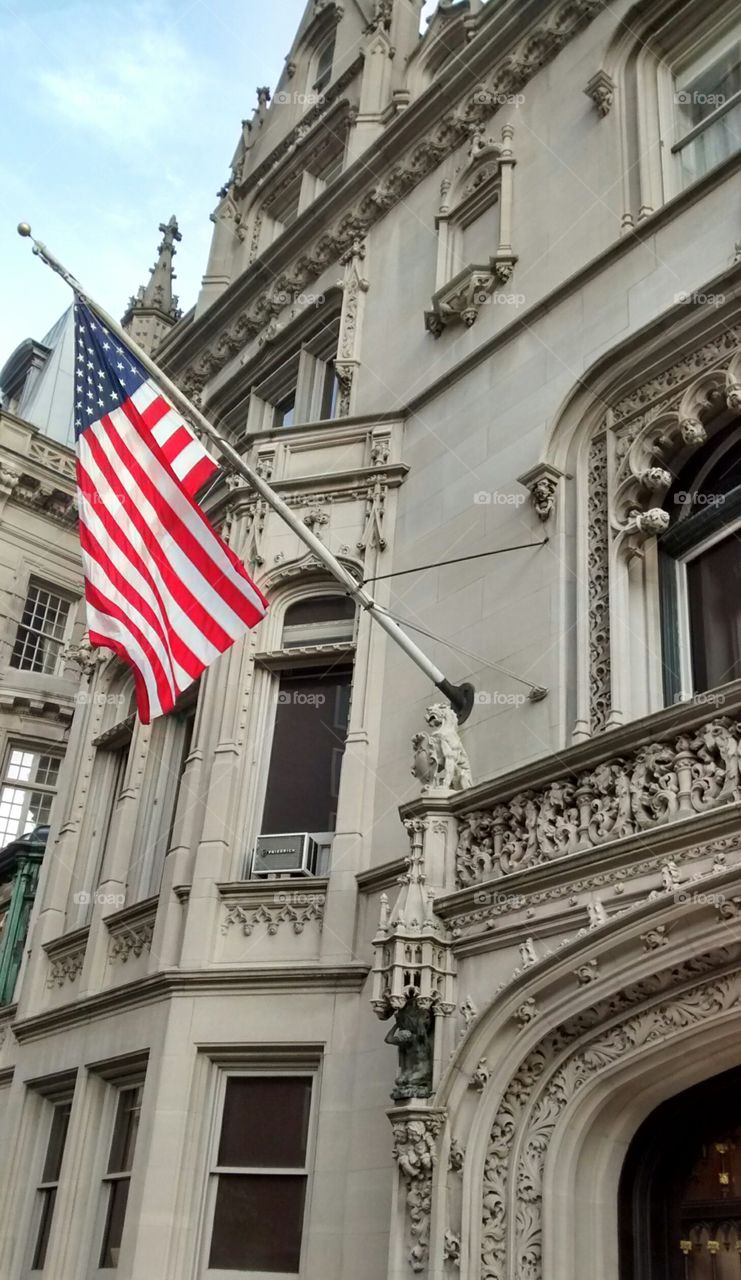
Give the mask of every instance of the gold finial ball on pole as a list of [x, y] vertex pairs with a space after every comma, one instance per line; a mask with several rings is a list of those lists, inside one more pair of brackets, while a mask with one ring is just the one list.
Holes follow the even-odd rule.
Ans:
[[18, 234], [23, 237], [30, 237], [32, 233], [30, 225], [26, 222], [20, 222], [17, 228]]

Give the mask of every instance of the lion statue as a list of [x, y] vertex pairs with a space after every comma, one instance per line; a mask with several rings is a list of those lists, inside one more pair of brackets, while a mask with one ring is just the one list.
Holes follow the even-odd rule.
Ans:
[[433, 704], [426, 709], [425, 719], [431, 730], [430, 734], [420, 733], [412, 738], [413, 752], [412, 774], [420, 780], [424, 792], [432, 790], [464, 790], [472, 785], [472, 777], [468, 758], [460, 739], [456, 714], [448, 704]]

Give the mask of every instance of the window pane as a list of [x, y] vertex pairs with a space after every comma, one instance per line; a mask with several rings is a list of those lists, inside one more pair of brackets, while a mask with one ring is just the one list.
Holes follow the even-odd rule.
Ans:
[[31, 584], [22, 614], [10, 660], [11, 667], [43, 673], [52, 673], [56, 670], [70, 610], [70, 603], [62, 597], [39, 585]]
[[694, 686], [699, 692], [741, 677], [741, 544], [735, 535], [731, 535], [689, 563], [687, 567], [688, 597]]
[[114, 1181], [109, 1186], [109, 1196], [101, 1257], [99, 1265], [102, 1268], [115, 1268], [118, 1263], [129, 1189], [129, 1179], [127, 1177]]
[[245, 1077], [230, 1077], [227, 1082], [218, 1163], [221, 1167], [305, 1167], [312, 1082], [311, 1078], [293, 1077], [259, 1078]]
[[707, 61], [703, 67], [697, 61], [677, 77], [677, 92], [675, 96], [680, 122], [680, 136], [700, 123], [741, 90], [741, 42], [734, 42]]
[[41, 1192], [42, 1206], [39, 1228], [32, 1264], [32, 1270], [43, 1270], [46, 1260], [46, 1256], [53, 1217], [56, 1197], [56, 1188], [50, 1188]]
[[345, 751], [351, 670], [285, 674], [281, 675], [261, 833], [322, 832], [333, 830], [333, 816], [336, 811], [338, 773], [335, 752]]
[[679, 153], [681, 161], [683, 181], [688, 184], [697, 180], [705, 173], [737, 152], [741, 135], [741, 102], [710, 124], [696, 137], [681, 148]]
[[138, 1129], [141, 1103], [141, 1086], [134, 1089], [125, 1090], [120, 1094], [116, 1121], [108, 1166], [108, 1173], [129, 1172], [132, 1166], [134, 1151]]
[[63, 1154], [68, 1130], [71, 1108], [71, 1103], [65, 1103], [55, 1108], [42, 1178], [42, 1182], [56, 1182], [59, 1178]]
[[305, 1176], [253, 1175], [219, 1175], [209, 1265], [214, 1268], [291, 1273], [298, 1273], [306, 1184]]

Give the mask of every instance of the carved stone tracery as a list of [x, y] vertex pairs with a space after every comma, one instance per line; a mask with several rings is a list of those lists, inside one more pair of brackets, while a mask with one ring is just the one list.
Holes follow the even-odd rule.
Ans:
[[[547, 1153], [561, 1114], [580, 1088], [596, 1075], [650, 1043], [654, 1044], [684, 1034], [687, 1029], [741, 1007], [741, 984], [738, 973], [707, 980], [707, 974], [738, 960], [738, 945], [696, 957], [646, 978], [572, 1017], [538, 1043], [521, 1064], [504, 1093], [492, 1127], [485, 1164], [482, 1209], [481, 1280], [504, 1280], [513, 1273], [521, 1280], [542, 1280], [542, 1210], [543, 1174]], [[615, 1023], [615, 1016], [685, 983], [704, 976], [706, 981], [659, 1001]]]
[[460, 820], [456, 864], [456, 883], [462, 887], [543, 863], [611, 841], [644, 832], [677, 819], [700, 813], [741, 798], [739, 772], [740, 724], [731, 718], [719, 716], [688, 732], [643, 745], [622, 756], [602, 762], [586, 772], [555, 780], [541, 788], [521, 792], [489, 809], [464, 814]]
[[394, 1143], [392, 1152], [405, 1192], [407, 1243], [407, 1256], [411, 1270], [418, 1274], [425, 1270], [428, 1256], [433, 1173], [437, 1162], [437, 1140], [443, 1125], [444, 1112], [419, 1108], [411, 1109], [407, 1114], [397, 1111], [391, 1113]]

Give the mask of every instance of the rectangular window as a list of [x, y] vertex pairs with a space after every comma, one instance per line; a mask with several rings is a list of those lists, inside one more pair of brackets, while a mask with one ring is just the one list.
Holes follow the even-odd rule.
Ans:
[[741, 125], [741, 38], [727, 35], [687, 63], [676, 75], [674, 99], [676, 118], [676, 142], [672, 150], [680, 155], [684, 185], [692, 183], [738, 150]]
[[309, 1128], [312, 1092], [312, 1076], [227, 1076], [218, 1148], [211, 1176], [213, 1184], [213, 1215], [208, 1267], [214, 1272], [243, 1271], [266, 1275], [292, 1276], [299, 1274], [308, 1173]]
[[290, 392], [274, 407], [273, 422], [273, 426], [276, 428], [293, 426], [295, 420], [296, 400], [296, 394], [295, 389]]
[[40, 1202], [40, 1210], [32, 1263], [32, 1271], [43, 1271], [45, 1266], [49, 1239], [51, 1230], [64, 1151], [70, 1119], [71, 1101], [58, 1103], [54, 1108], [42, 1179], [38, 1187], [38, 1195]]
[[352, 671], [329, 667], [324, 670], [283, 672], [280, 680], [261, 834], [304, 832], [319, 833], [332, 832], [335, 828], [340, 775], [348, 724]]
[[17, 838], [31, 832], [36, 826], [48, 823], [52, 803], [56, 790], [62, 755], [51, 752], [42, 752], [34, 748], [20, 745], [10, 747], [5, 765], [0, 792], [0, 848]]
[[131, 1173], [139, 1124], [143, 1085], [137, 1085], [120, 1091], [112, 1141], [104, 1183], [107, 1198], [104, 1230], [99, 1265], [101, 1269], [115, 1269], [118, 1264], [128, 1198]]
[[53, 675], [58, 670], [62, 646], [65, 639], [71, 606], [70, 601], [41, 583], [31, 582], [23, 610], [9, 664], [18, 669]]

